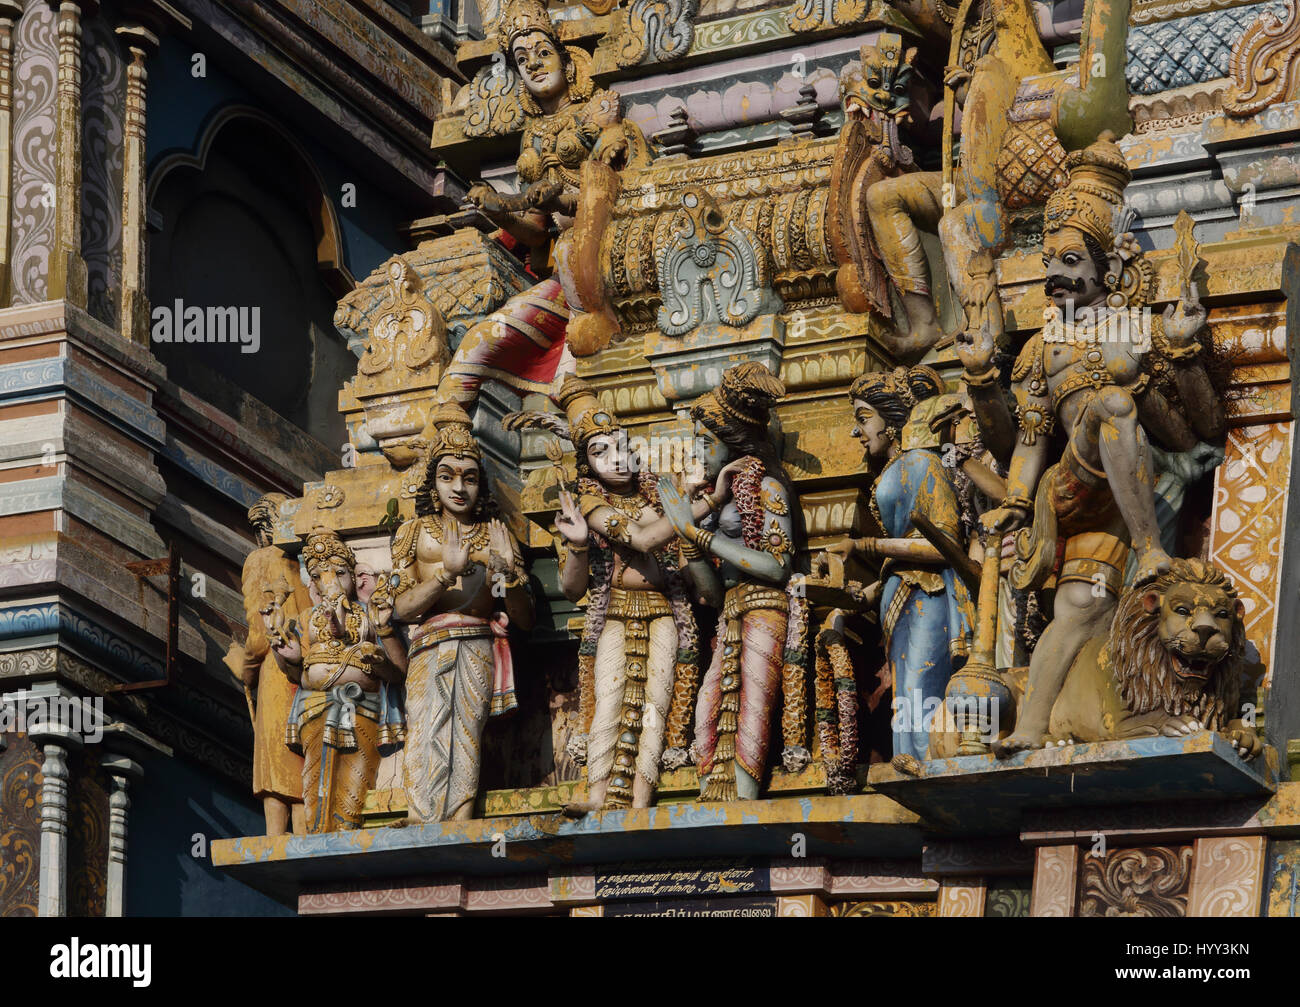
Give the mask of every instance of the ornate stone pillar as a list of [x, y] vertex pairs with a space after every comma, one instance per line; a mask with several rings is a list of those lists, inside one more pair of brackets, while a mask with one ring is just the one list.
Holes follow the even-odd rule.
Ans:
[[128, 60], [124, 134], [122, 210], [122, 295], [120, 323], [123, 338], [146, 345], [149, 340], [149, 308], [146, 289], [146, 93], [147, 80], [146, 59], [156, 51], [159, 43], [158, 35], [144, 25], [128, 24], [114, 29], [124, 46]]
[[10, 297], [10, 274], [11, 240], [10, 211], [12, 197], [13, 115], [13, 34], [16, 22], [22, 14], [23, 4], [17, 0], [0, 0], [0, 308], [8, 306]]
[[51, 300], [67, 300], [83, 308], [87, 306], [87, 268], [81, 253], [81, 187], [82, 177], [81, 150], [82, 16], [96, 13], [98, 0], [66, 0], [58, 4], [58, 69], [57, 73], [55, 234], [49, 269], [48, 296]]
[[69, 781], [68, 753], [82, 746], [81, 736], [64, 724], [46, 719], [29, 727], [29, 738], [43, 750], [44, 758], [41, 771], [43, 779], [40, 795], [41, 834], [38, 903], [38, 915], [42, 917], [63, 917], [66, 913], [68, 809]]
[[125, 755], [107, 754], [101, 758], [101, 764], [109, 774], [112, 785], [109, 808], [108, 857], [105, 916], [120, 917], [124, 915], [126, 861], [130, 800], [129, 789], [131, 782], [142, 777], [142, 767]]

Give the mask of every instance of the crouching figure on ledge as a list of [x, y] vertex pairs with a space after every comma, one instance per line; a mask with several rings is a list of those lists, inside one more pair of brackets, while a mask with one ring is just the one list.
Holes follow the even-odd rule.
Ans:
[[665, 479], [659, 481], [665, 512], [685, 544], [688, 556], [703, 554], [719, 564], [693, 562], [692, 568], [715, 582], [701, 594], [725, 595], [711, 664], [703, 682], [696, 712], [694, 750], [699, 769], [703, 802], [757, 798], [766, 766], [772, 712], [779, 688], [783, 688], [783, 764], [791, 773], [803, 768], [811, 758], [805, 746], [806, 722], [807, 602], [798, 584], [792, 584], [798, 500], [768, 430], [771, 407], [786, 393], [783, 384], [759, 362], [745, 362], [727, 369], [718, 388], [702, 396], [692, 408], [697, 450], [701, 452], [705, 481], [720, 482], [725, 466], [731, 470], [729, 500], [699, 525], [682, 494]]
[[398, 687], [406, 667], [405, 649], [391, 626], [391, 602], [380, 588], [367, 605], [357, 599], [355, 579], [356, 561], [351, 549], [331, 531], [322, 528], [310, 534], [305, 545], [306, 566], [318, 601], [306, 616], [306, 627], [290, 622], [276, 599], [262, 612], [267, 636], [283, 672], [300, 687], [294, 697], [285, 733], [287, 747], [304, 756], [302, 789], [307, 832], [316, 833], [360, 828], [365, 795], [373, 787], [381, 756], [397, 749], [404, 736]]
[[885, 653], [893, 684], [893, 747], [895, 760], [907, 757], [924, 760], [929, 757], [929, 731], [924, 714], [943, 702], [949, 678], [969, 657], [975, 614], [970, 591], [942, 554], [916, 527], [915, 514], [953, 541], [961, 540], [959, 501], [950, 473], [938, 452], [947, 439], [931, 422], [960, 411], [960, 399], [944, 392], [943, 380], [929, 367], [868, 373], [855, 380], [849, 394], [854, 412], [854, 431], [872, 465], [880, 467], [871, 494], [871, 510], [886, 538], [844, 539], [827, 550], [847, 559], [852, 555], [882, 561], [880, 583], [867, 590], [867, 600], [879, 599]]
[[437, 431], [431, 447], [425, 480], [416, 497], [417, 517], [401, 525], [394, 540], [391, 585], [395, 618], [411, 625], [406, 697], [408, 727], [403, 762], [409, 821], [414, 823], [472, 818], [481, 764], [480, 740], [489, 715], [505, 714], [517, 706], [507, 628], [510, 622], [527, 631], [534, 622], [533, 605], [522, 563], [522, 551], [505, 525], [494, 517], [478, 445], [472, 435], [468, 415], [454, 403], [435, 408], [432, 422]]
[[[544, 427], [574, 443], [577, 457], [577, 497], [562, 487], [556, 526], [560, 539], [561, 589], [572, 602], [587, 596], [587, 610], [579, 653], [580, 721], [586, 733], [575, 738], [575, 760], [587, 763], [587, 801], [568, 804], [565, 812], [576, 815], [603, 808], [648, 807], [653, 800], [662, 761], [672, 768], [686, 763], [691, 715], [698, 681], [698, 633], [691, 607], [691, 580], [679, 554], [673, 527], [663, 516], [656, 479], [630, 451], [626, 434], [614, 413], [604, 408], [586, 383], [571, 375], [563, 382], [557, 396], [568, 420], [544, 413], [514, 413], [504, 418], [507, 428]], [[719, 504], [708, 498], [693, 504], [700, 517]]]

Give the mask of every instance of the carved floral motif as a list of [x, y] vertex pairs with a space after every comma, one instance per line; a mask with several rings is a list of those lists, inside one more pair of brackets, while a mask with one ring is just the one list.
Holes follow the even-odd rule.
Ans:
[[1112, 851], [1103, 857], [1088, 856], [1083, 860], [1079, 916], [1124, 916], [1174, 918], [1186, 915], [1192, 860], [1192, 846], [1175, 847], [1150, 847]]

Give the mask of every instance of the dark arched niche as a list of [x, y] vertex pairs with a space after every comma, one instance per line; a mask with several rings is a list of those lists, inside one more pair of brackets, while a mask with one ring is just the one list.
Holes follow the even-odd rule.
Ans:
[[257, 308], [259, 325], [257, 352], [244, 352], [239, 342], [152, 342], [152, 348], [174, 382], [237, 418], [244, 412], [240, 391], [257, 399], [326, 445], [340, 445], [347, 439], [336, 401], [341, 384], [354, 373], [356, 360], [332, 324], [336, 300], [353, 285], [342, 260], [338, 223], [319, 177], [305, 152], [264, 116], [251, 110], [228, 110], [210, 123], [195, 154], [170, 155], [155, 168], [150, 185], [149, 295], [156, 329], [158, 308], [170, 309], [175, 331], [184, 323], [174, 310], [178, 301], [185, 308], [244, 309], [249, 325]]

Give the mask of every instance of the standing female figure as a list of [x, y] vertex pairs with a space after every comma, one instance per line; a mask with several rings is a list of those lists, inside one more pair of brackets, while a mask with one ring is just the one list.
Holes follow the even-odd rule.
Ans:
[[829, 550], [847, 559], [852, 554], [882, 561], [880, 600], [881, 623], [894, 692], [893, 743], [895, 760], [902, 756], [927, 759], [930, 721], [944, 699], [948, 680], [969, 654], [975, 610], [968, 589], [940, 553], [914, 525], [912, 514], [918, 511], [947, 536], [961, 542], [960, 516], [957, 493], [940, 454], [942, 438], [917, 437], [918, 421], [942, 411], [935, 408], [943, 390], [942, 382], [929, 367], [864, 374], [849, 388], [855, 421], [853, 432], [863, 446], [869, 463], [880, 470], [873, 487], [870, 507], [885, 537], [844, 539]]
[[759, 362], [745, 362], [727, 369], [717, 390], [705, 394], [692, 408], [696, 442], [706, 481], [717, 481], [725, 468], [731, 471], [729, 501], [698, 525], [683, 496], [665, 479], [659, 484], [665, 513], [690, 548], [712, 558], [715, 565], [693, 564], [712, 572], [725, 592], [716, 645], [696, 710], [694, 750], [700, 773], [702, 801], [756, 799], [766, 765], [770, 722], [778, 688], [784, 684], [785, 706], [782, 718], [786, 769], [800, 769], [810, 758], [804, 744], [805, 701], [803, 691], [807, 619], [806, 605], [799, 592], [787, 590], [793, 574], [796, 496], [768, 432], [771, 407], [785, 394], [784, 385]]

